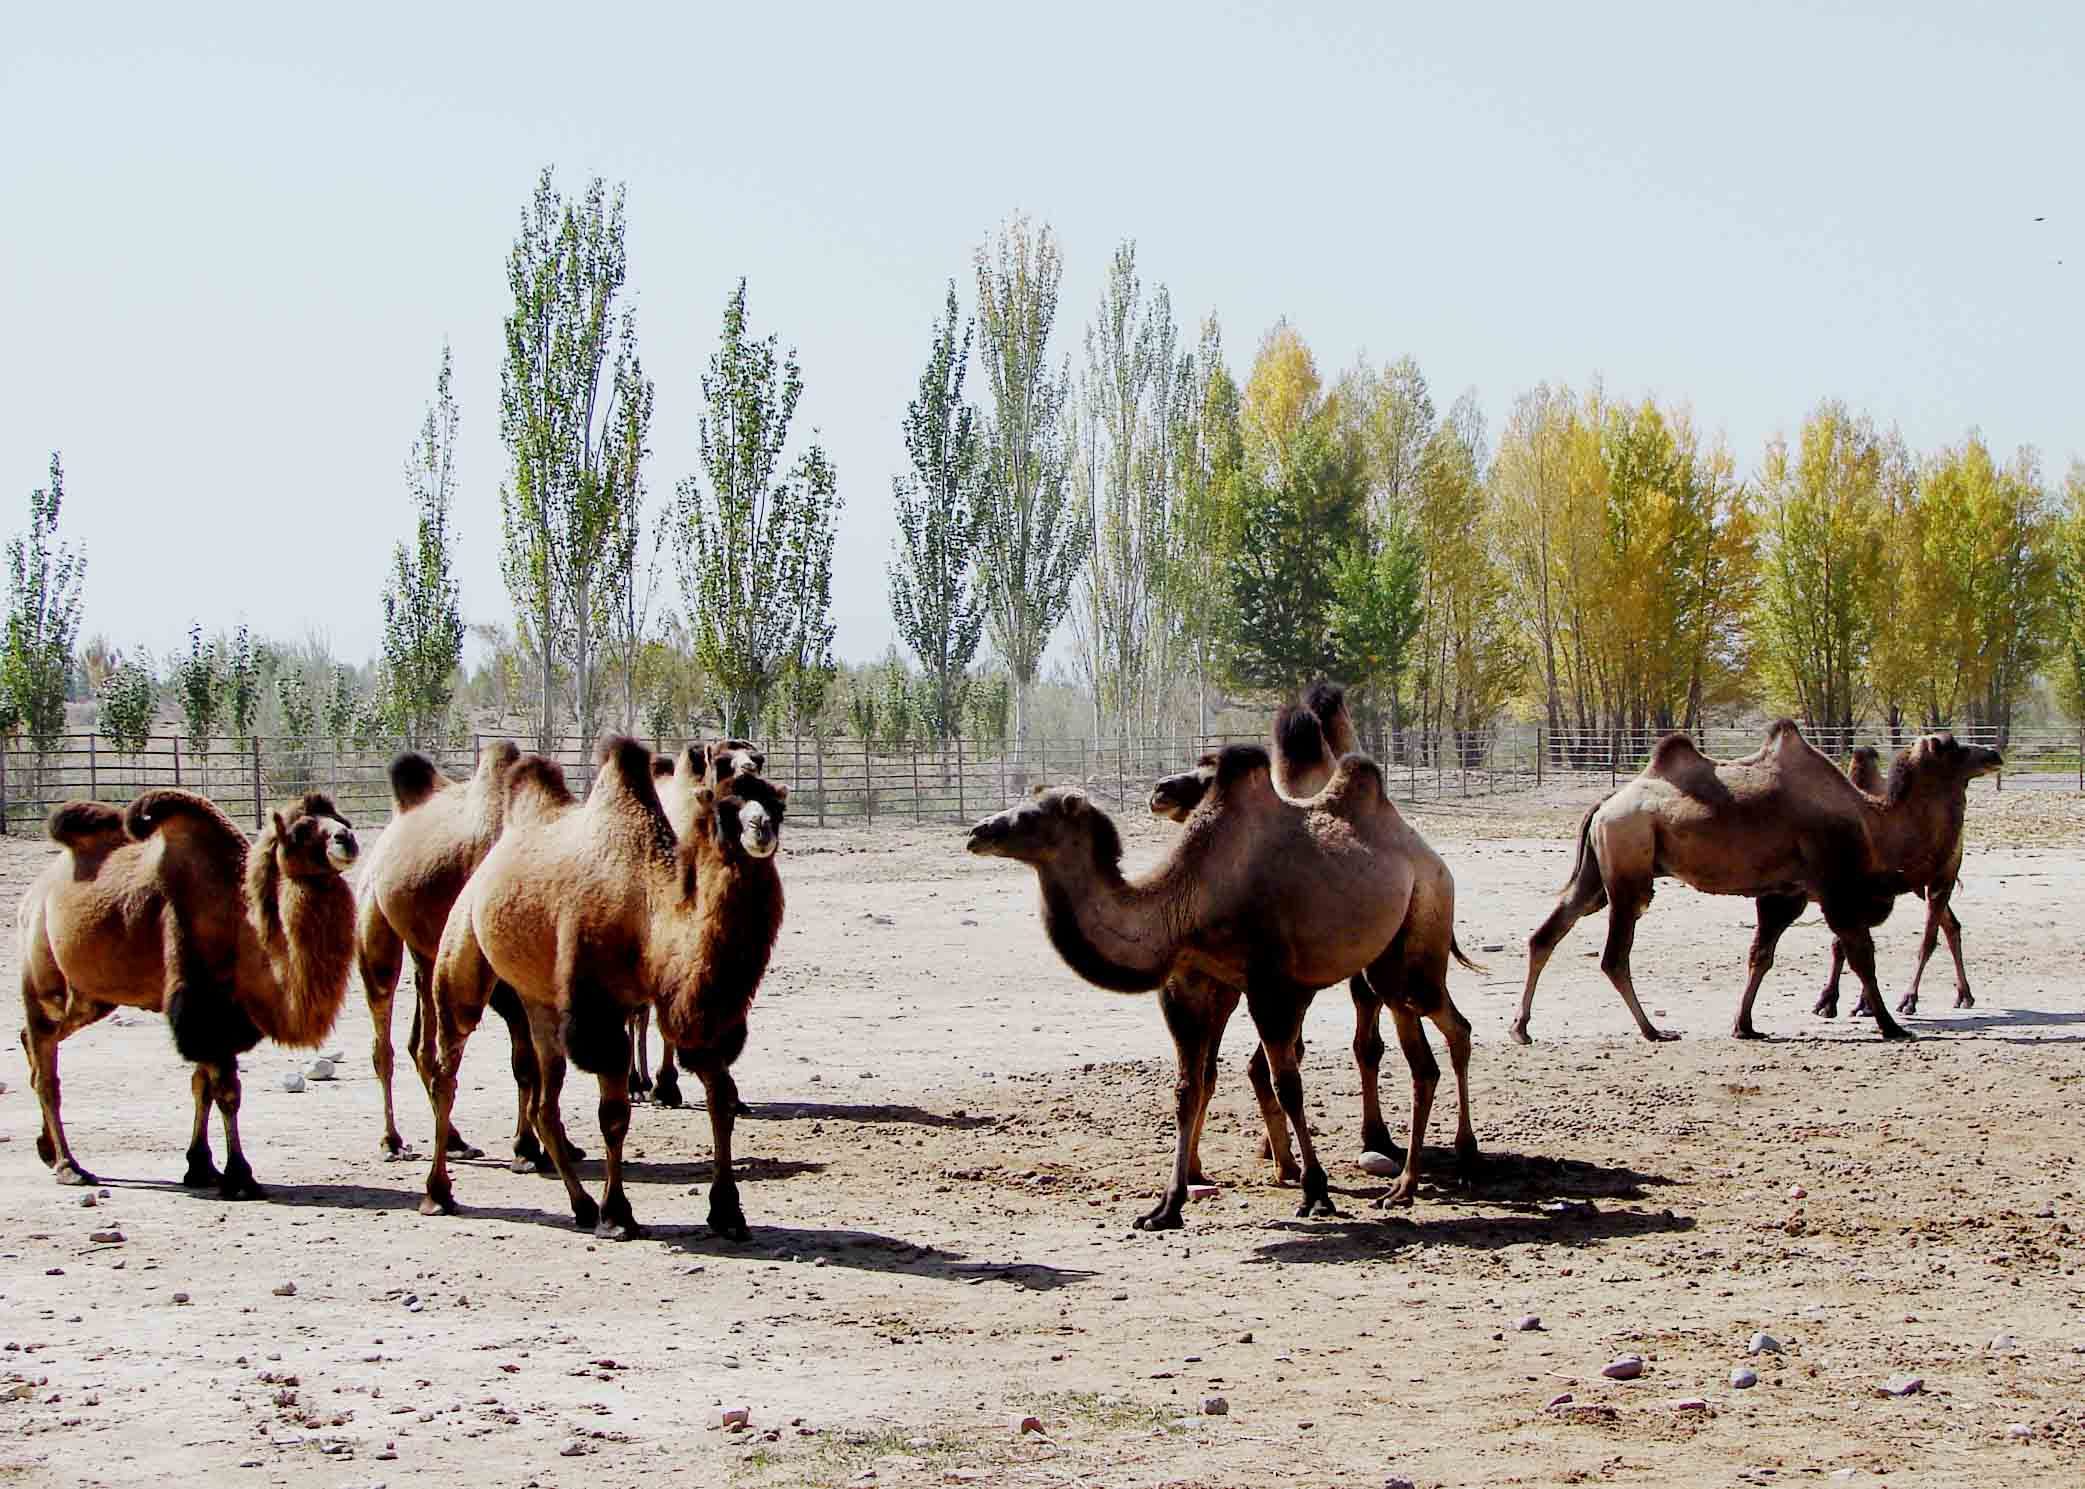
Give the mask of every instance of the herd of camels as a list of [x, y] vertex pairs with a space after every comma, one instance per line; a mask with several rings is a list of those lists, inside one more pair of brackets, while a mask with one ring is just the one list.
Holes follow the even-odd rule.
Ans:
[[[393, 1108], [392, 1006], [408, 956], [415, 976], [410, 1054], [433, 1107], [435, 1135], [421, 1212], [454, 1213], [450, 1159], [482, 1156], [455, 1127], [453, 1108], [465, 1045], [489, 1008], [508, 1028], [516, 1097], [513, 1166], [559, 1176], [578, 1226], [612, 1240], [640, 1235], [623, 1183], [633, 1093], [678, 1106], [676, 1066], [701, 1081], [713, 1132], [709, 1227], [732, 1240], [750, 1235], [733, 1176], [732, 1133], [743, 1107], [732, 1074], [784, 914], [777, 854], [788, 796], [751, 742], [724, 739], [660, 758], [635, 739], [609, 737], [584, 800], [574, 796], [558, 763], [503, 742], [484, 749], [469, 780], [453, 780], [413, 751], [392, 763], [393, 818], [367, 855], [332, 800], [314, 792], [282, 806], [253, 841], [207, 797], [177, 789], [150, 789], [124, 808], [75, 801], [52, 812], [47, 831], [60, 850], [23, 896], [18, 915], [26, 1052], [43, 1122], [37, 1151], [61, 1184], [96, 1183], [71, 1150], [61, 1118], [58, 1045], [119, 1007], [163, 1012], [192, 1075], [194, 1114], [184, 1183], [240, 1199], [262, 1195], [239, 1139], [240, 1057], [264, 1039], [311, 1049], [327, 1038], [357, 971], [371, 1010], [387, 1155], [408, 1157]], [[1430, 1020], [1445, 1039], [1458, 1086], [1457, 1161], [1479, 1158], [1470, 1109], [1471, 1026], [1448, 993], [1450, 960], [1478, 970], [1456, 940], [1454, 876], [1390, 800], [1378, 765], [1359, 751], [1341, 688], [1322, 682], [1278, 714], [1269, 746], [1231, 745], [1156, 784], [1149, 807], [1183, 828], [1154, 870], [1127, 878], [1116, 824], [1077, 786], [1044, 787], [970, 829], [968, 852], [1024, 862], [1037, 873], [1046, 937], [1075, 974], [1104, 989], [1155, 991], [1178, 1057], [1175, 1155], [1166, 1189], [1138, 1228], [1179, 1228], [1190, 1186], [1204, 1182], [1199, 1149], [1224, 1028], [1242, 998], [1259, 1042], [1247, 1068], [1279, 1179], [1300, 1186], [1303, 1216], [1336, 1214], [1305, 1114], [1300, 1068], [1304, 1017], [1317, 990], [1345, 981], [1353, 997], [1364, 1147], [1403, 1165], [1380, 1205], [1413, 1201], [1439, 1069], [1421, 1026]], [[1587, 912], [1610, 911], [1603, 967], [1646, 1039], [1664, 1039], [1636, 998], [1629, 951], [1658, 877], [1755, 901], [1758, 921], [1734, 1035], [1755, 1039], [1750, 1010], [1782, 933], [1814, 902], [1835, 939], [1831, 977], [1815, 1011], [1835, 1015], [1841, 968], [1850, 966], [1883, 1037], [1908, 1038], [1877, 989], [1871, 932], [1905, 893], [1922, 897], [1927, 917], [1906, 1014], [1939, 934], [1948, 937], [1962, 1007], [1972, 1002], [1950, 899], [1961, 864], [1967, 784], [2003, 764], [1999, 752], [1928, 734], [1897, 755], [1885, 778], [1874, 750], [1858, 751], [1844, 772], [1782, 720], [1753, 755], [1718, 763], [1677, 733], [1661, 740], [1645, 769], [1585, 814], [1568, 883], [1529, 943], [1526, 981], [1512, 1036], [1525, 1044], [1536, 982], [1558, 943]], [[597, 1078], [605, 1178], [598, 1203], [581, 1182], [559, 1102], [568, 1061]], [[1382, 1010], [1388, 1010], [1413, 1083], [1406, 1142], [1393, 1142], [1379, 1104]], [[654, 1078], [644, 1052], [654, 1016], [667, 1049]], [[225, 1163], [212, 1158], [210, 1108], [222, 1124]]]

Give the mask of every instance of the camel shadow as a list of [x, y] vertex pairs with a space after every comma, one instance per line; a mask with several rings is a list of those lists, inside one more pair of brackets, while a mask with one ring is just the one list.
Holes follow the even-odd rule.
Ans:
[[993, 1115], [972, 1115], [965, 1112], [942, 1114], [912, 1105], [880, 1103], [862, 1104], [799, 1102], [768, 1102], [751, 1106], [745, 1119], [767, 1121], [830, 1120], [863, 1123], [903, 1123], [942, 1128], [970, 1129], [995, 1125], [999, 1119]]
[[808, 1261], [821, 1256], [829, 1267], [971, 1283], [998, 1282], [1033, 1291], [1050, 1291], [1096, 1278], [1097, 1272], [1015, 1261], [968, 1260], [963, 1253], [861, 1230], [802, 1228], [753, 1222], [750, 1242], [740, 1243], [718, 1236], [705, 1225], [651, 1227], [650, 1237], [690, 1255], [765, 1261], [780, 1253]]
[[1272, 1228], [1291, 1233], [1288, 1237], [1254, 1247], [1252, 1262], [1337, 1263], [1377, 1258], [1415, 1246], [1453, 1246], [1472, 1251], [1494, 1251], [1522, 1245], [1580, 1245], [1639, 1236], [1685, 1232], [1695, 1228], [1695, 1219], [1669, 1211], [1598, 1210], [1484, 1215], [1370, 1212], [1367, 1216], [1344, 1215], [1327, 1220], [1287, 1220], [1274, 1222]]
[[[1460, 1170], [1451, 1151], [1444, 1150], [1438, 1155], [1429, 1147], [1422, 1173], [1423, 1186], [1441, 1190], [1443, 1197], [1464, 1198], [1478, 1197], [1502, 1204], [1538, 1202], [1544, 1200], [1646, 1200], [1650, 1189], [1670, 1187], [1677, 1182], [1660, 1174], [1569, 1158], [1486, 1149], [1468, 1171]], [[1357, 1188], [1347, 1192], [1372, 1198], [1386, 1190]]]
[[[1979, 1008], [1945, 1014], [1913, 1016], [1913, 1026], [1922, 1033], [1941, 1034], [1954, 1032], [1978, 1034], [2005, 1029], [2027, 1030], [2085, 1025], [2085, 1012], [2020, 1009], [1991, 1009]], [[2085, 1043], [2085, 1034], [2047, 1035], [2022, 1034], [2011, 1038], [2001, 1038], [1995, 1041], [2025, 1045]]]
[[[633, 1184], [705, 1184], [713, 1181], [714, 1164], [712, 1160], [655, 1161], [625, 1159], [624, 1169], [626, 1181]], [[742, 1180], [759, 1181], [778, 1180], [823, 1173], [829, 1167], [824, 1162], [749, 1156], [736, 1158], [733, 1173]], [[605, 1165], [600, 1159], [581, 1160], [578, 1171], [583, 1180], [601, 1181], [605, 1175]]]

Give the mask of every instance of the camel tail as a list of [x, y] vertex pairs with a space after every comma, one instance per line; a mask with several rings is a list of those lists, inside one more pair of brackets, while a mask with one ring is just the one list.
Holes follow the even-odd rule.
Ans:
[[47, 818], [46, 831], [51, 841], [72, 849], [113, 846], [124, 839], [124, 815], [117, 808], [100, 802], [78, 801], [64, 804], [54, 809]]
[[1454, 959], [1466, 969], [1479, 974], [1488, 974], [1488, 967], [1471, 959], [1451, 932], [1450, 950]]
[[396, 810], [402, 812], [412, 810], [440, 791], [448, 783], [438, 766], [427, 756], [416, 751], [405, 751], [396, 756], [389, 767], [389, 780]]
[[1578, 881], [1586, 865], [1590, 847], [1590, 826], [1594, 816], [1605, 803], [1604, 798], [1588, 808], [1583, 816], [1577, 837], [1577, 846], [1571, 873], [1560, 893], [1566, 891]]

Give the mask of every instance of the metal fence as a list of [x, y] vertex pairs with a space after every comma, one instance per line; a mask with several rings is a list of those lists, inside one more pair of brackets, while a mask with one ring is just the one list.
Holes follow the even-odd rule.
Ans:
[[[832, 737], [768, 740], [766, 775], [789, 786], [792, 826], [964, 821], [1007, 804], [1038, 784], [1080, 784], [1113, 810], [1141, 810], [1153, 782], [1229, 742], [1263, 742], [1265, 735], [1175, 735], [1115, 739], [1043, 738], [1011, 743], [958, 739], [895, 745]], [[380, 822], [390, 813], [388, 766], [403, 740], [358, 745], [279, 738], [199, 741], [172, 736], [153, 737], [141, 750], [120, 749], [102, 735], [65, 735], [45, 751], [13, 740], [0, 747], [0, 832], [36, 833], [53, 805], [80, 798], [122, 803], [151, 786], [181, 786], [204, 792], [257, 829], [272, 806], [309, 790], [326, 790], [350, 820]], [[1658, 737], [1653, 733], [1557, 732], [1535, 725], [1502, 724], [1479, 730], [1384, 730], [1363, 743], [1382, 764], [1392, 796], [1413, 803], [1521, 792], [1548, 784], [1585, 786], [1619, 781], [1641, 769]], [[1997, 744], [2006, 752], [2006, 779], [2085, 790], [2085, 735], [2073, 730], [1962, 731], [1963, 741]], [[1730, 758], [1755, 751], [1763, 737], [1760, 728], [1714, 728], [1698, 732], [1695, 740], [1711, 757]], [[592, 748], [574, 737], [554, 749], [574, 789], [583, 792], [592, 781]], [[451, 775], [468, 775], [483, 744], [504, 735], [482, 734], [463, 744], [425, 750]], [[1873, 744], [1888, 752], [1910, 741], [1857, 730], [1843, 745]], [[664, 754], [686, 741], [648, 740]]]

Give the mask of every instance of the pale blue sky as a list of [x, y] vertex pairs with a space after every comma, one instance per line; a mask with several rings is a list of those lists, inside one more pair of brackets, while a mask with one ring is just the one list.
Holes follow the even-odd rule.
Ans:
[[808, 381], [799, 426], [819, 426], [847, 499], [834, 601], [842, 656], [865, 659], [890, 640], [884, 576], [900, 418], [950, 275], [970, 302], [970, 251], [1014, 208], [1051, 221], [1067, 257], [1060, 349], [1074, 352], [1113, 245], [1134, 236], [1146, 282], [1167, 282], [1183, 323], [1218, 310], [1235, 368], [1278, 315], [1294, 321], [1329, 372], [1357, 355], [1417, 357], [1442, 404], [1475, 385], [1495, 426], [1517, 392], [1545, 378], [1686, 400], [1750, 470], [1765, 439], [1837, 395], [1930, 449], [1978, 426], [2002, 452], [2032, 442], [2053, 474], [2085, 449], [2078, 350], [2085, 341], [2085, 7], [2076, 6], [1115, 4], [654, 6], [608, 22], [605, 6], [32, 6], [10, 11], [0, 55], [0, 528], [13, 529], [55, 446], [68, 466], [66, 529], [90, 551], [86, 630], [163, 652], [197, 619], [291, 636], [315, 626], [358, 659], [376, 646], [383, 566], [409, 519], [401, 469], [448, 337], [463, 411], [461, 574], [468, 617], [499, 620], [497, 388], [506, 251], [539, 166], [629, 183], [631, 279], [657, 398], [649, 488], [660, 499], [695, 465], [699, 381], [731, 283], [748, 275], [754, 326], [798, 347]]

